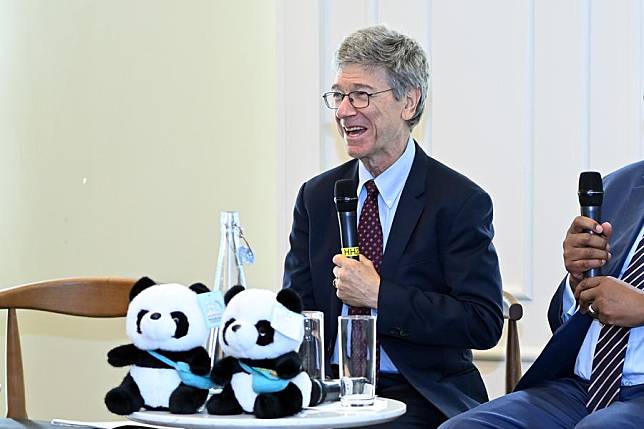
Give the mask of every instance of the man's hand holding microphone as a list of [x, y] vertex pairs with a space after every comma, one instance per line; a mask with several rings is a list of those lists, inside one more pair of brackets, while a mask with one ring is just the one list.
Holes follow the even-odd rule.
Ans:
[[567, 232], [563, 245], [564, 265], [569, 274], [569, 283], [582, 312], [590, 314], [604, 324], [628, 327], [644, 325], [644, 291], [636, 288], [623, 281], [610, 276], [602, 276], [600, 270], [611, 258], [610, 240], [612, 233], [612, 225], [608, 222], [601, 223], [601, 208], [603, 192], [599, 173], [587, 172], [580, 175], [579, 194], [582, 215], [575, 218]]

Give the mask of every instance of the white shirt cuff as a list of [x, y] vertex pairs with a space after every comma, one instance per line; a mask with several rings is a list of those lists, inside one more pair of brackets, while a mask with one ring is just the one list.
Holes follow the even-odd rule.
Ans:
[[566, 320], [577, 312], [578, 306], [571, 287], [570, 280], [570, 275], [568, 274], [564, 280], [566, 285], [563, 292], [562, 303], [563, 315], [563, 319]]

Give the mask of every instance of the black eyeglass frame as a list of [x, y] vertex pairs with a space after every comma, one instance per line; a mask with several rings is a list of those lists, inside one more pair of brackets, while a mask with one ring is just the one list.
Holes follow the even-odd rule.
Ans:
[[[333, 95], [342, 95], [342, 97], [337, 105], [341, 104], [345, 97], [349, 97], [349, 101], [352, 107], [356, 109], [362, 109], [368, 107], [372, 96], [384, 93], [393, 90], [393, 87], [385, 90], [369, 93], [365, 91], [351, 91], [347, 93], [343, 93], [339, 91], [330, 91], [323, 94], [322, 97], [327, 107], [332, 110], [336, 110], [340, 107], [335, 107], [331, 105], [327, 97]], [[359, 107], [354, 105], [354, 98], [352, 98], [352, 94], [360, 94], [365, 94], [367, 97], [367, 102], [365, 106], [361, 106]]]

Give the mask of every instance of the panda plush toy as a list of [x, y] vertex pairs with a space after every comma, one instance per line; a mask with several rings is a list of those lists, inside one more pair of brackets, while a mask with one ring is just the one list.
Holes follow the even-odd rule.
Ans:
[[188, 287], [178, 284], [157, 284], [146, 276], [135, 283], [131, 289], [126, 324], [127, 334], [132, 343], [114, 348], [108, 352], [108, 362], [115, 367], [132, 366], [120, 385], [110, 390], [105, 397], [105, 403], [108, 409], [115, 414], [126, 415], [144, 408], [150, 410], [168, 410], [172, 413], [183, 414], [195, 413], [205, 402], [211, 382], [208, 376], [210, 369], [210, 359], [204, 347], [209, 331], [198, 300], [198, 294], [210, 292], [201, 282]]
[[246, 289], [236, 285], [225, 294], [224, 299], [226, 306], [222, 316], [218, 340], [225, 357], [215, 363], [210, 376], [214, 382], [223, 386], [222, 391], [209, 399], [206, 406], [208, 413], [215, 415], [228, 415], [252, 413], [258, 418], [277, 418], [296, 414], [305, 406], [319, 402], [321, 392], [317, 384], [312, 383], [308, 374], [304, 372], [297, 352], [303, 338], [302, 300], [292, 289], [284, 289], [277, 293], [260, 289]]

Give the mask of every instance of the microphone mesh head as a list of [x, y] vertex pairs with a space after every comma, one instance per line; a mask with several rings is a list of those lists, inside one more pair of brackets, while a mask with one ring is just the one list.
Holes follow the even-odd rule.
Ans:
[[352, 211], [356, 211], [357, 209], [358, 199], [356, 193], [356, 186], [354, 181], [350, 179], [343, 179], [335, 182], [334, 191], [334, 199], [336, 204], [337, 210], [341, 212]]
[[579, 183], [578, 194], [580, 206], [601, 206], [603, 201], [603, 184], [601, 176], [598, 172], [589, 171], [587, 172], [581, 172], [579, 179]]

